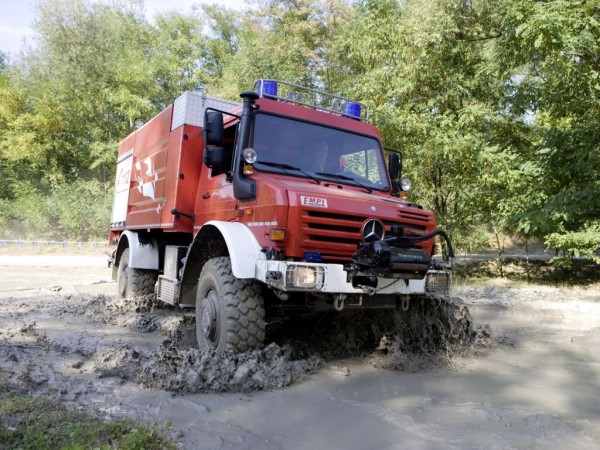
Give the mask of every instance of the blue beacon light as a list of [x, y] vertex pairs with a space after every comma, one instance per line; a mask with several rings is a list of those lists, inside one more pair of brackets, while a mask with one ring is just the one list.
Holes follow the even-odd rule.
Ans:
[[352, 118], [359, 119], [360, 119], [362, 109], [361, 105], [357, 103], [350, 102], [346, 104], [345, 115]]
[[277, 95], [278, 87], [277, 82], [273, 81], [262, 81], [261, 85], [259, 88], [259, 95], [262, 97], [276, 97]]

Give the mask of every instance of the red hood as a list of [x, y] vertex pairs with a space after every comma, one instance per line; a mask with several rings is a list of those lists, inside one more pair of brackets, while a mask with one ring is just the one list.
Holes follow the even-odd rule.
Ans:
[[[274, 190], [286, 190], [289, 204], [287, 227], [286, 256], [302, 258], [305, 252], [320, 252], [324, 261], [348, 261], [362, 239], [361, 231], [365, 222], [372, 218], [381, 220], [384, 224], [387, 233], [393, 224], [404, 226], [407, 234], [418, 235], [433, 231], [436, 227], [433, 213], [408, 204], [383, 192], [375, 191], [369, 193], [362, 188], [334, 183], [322, 182], [318, 184], [312, 180], [287, 177], [271, 177], [261, 180]], [[433, 239], [418, 246], [431, 253]]]

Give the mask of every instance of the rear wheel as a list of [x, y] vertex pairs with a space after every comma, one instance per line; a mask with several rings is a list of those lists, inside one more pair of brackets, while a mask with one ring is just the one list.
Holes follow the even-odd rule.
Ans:
[[228, 351], [241, 352], [262, 346], [265, 338], [265, 318], [264, 303], [260, 286], [256, 281], [236, 278], [232, 273], [230, 257], [211, 258], [204, 266], [199, 279], [196, 300], [196, 329], [198, 342], [200, 350], [214, 350], [218, 355]]
[[129, 267], [129, 250], [127, 247], [122, 254], [119, 263], [117, 277], [117, 285], [119, 298], [139, 297], [154, 293], [157, 276], [157, 272], [149, 270], [139, 269]]

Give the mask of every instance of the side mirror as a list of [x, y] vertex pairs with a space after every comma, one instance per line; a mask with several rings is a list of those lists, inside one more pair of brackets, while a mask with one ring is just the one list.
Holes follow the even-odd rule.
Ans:
[[395, 180], [399, 178], [402, 170], [402, 162], [400, 154], [394, 152], [390, 152], [389, 161], [389, 173], [392, 180]]
[[212, 146], [223, 146], [224, 138], [223, 115], [221, 112], [215, 111], [206, 111], [204, 121], [204, 136], [205, 146], [211, 145]]
[[220, 171], [224, 170], [226, 162], [226, 156], [224, 147], [214, 147], [206, 147], [204, 154], [204, 162], [206, 166], [212, 169], [216, 169]]

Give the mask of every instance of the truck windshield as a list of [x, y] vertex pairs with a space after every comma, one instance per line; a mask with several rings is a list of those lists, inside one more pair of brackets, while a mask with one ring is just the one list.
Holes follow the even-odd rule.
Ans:
[[316, 179], [355, 186], [361, 186], [369, 190], [388, 190], [388, 178], [379, 142], [376, 139], [342, 130], [267, 114], [260, 113], [255, 116], [252, 144], [258, 156], [255, 168], [261, 171], [286, 174], [292, 176]]

